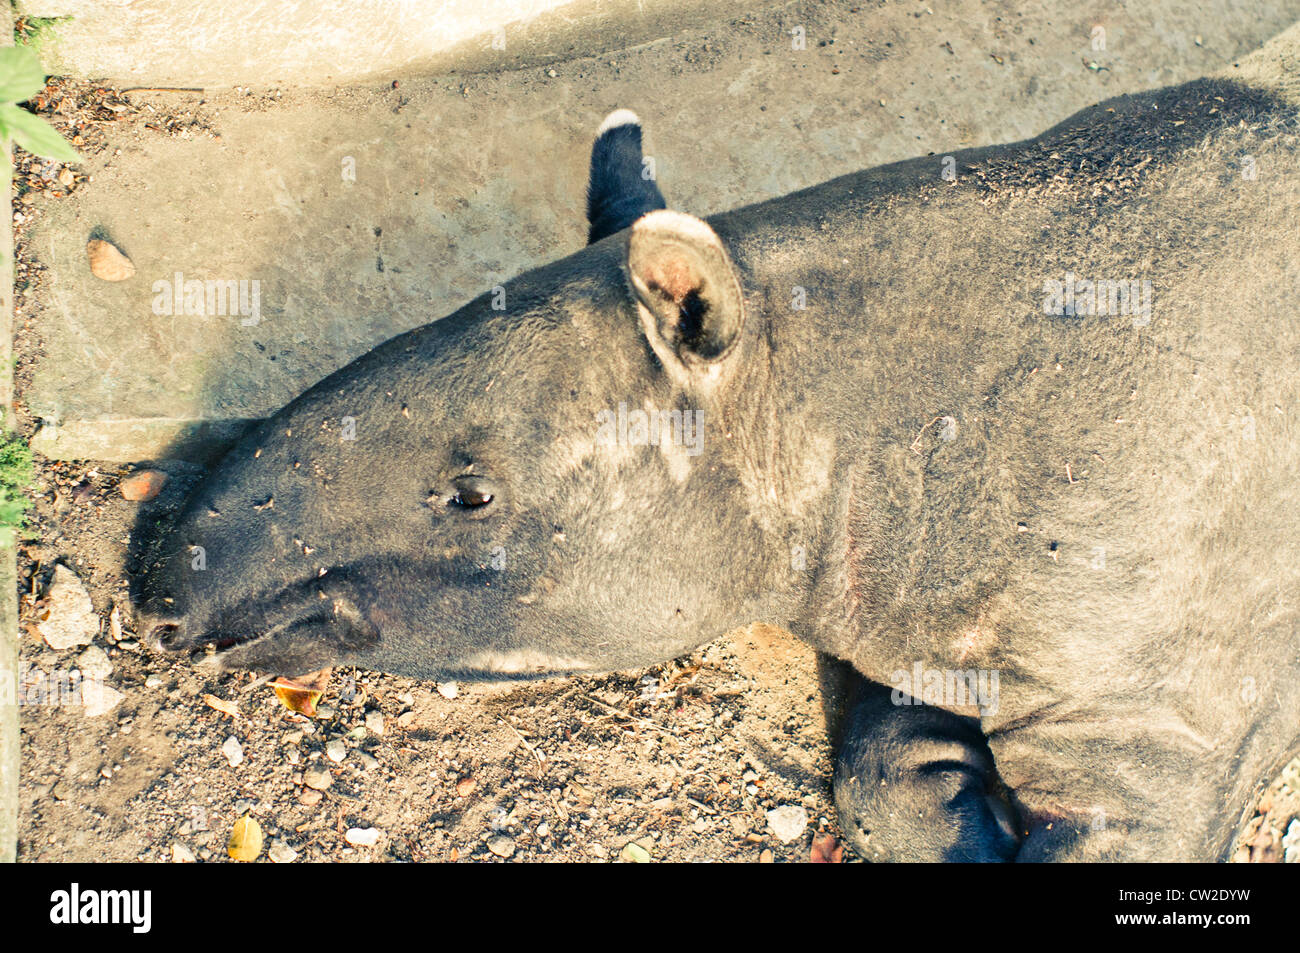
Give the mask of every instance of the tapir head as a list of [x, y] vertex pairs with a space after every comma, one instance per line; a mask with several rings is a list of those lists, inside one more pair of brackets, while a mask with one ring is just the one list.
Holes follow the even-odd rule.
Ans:
[[141, 636], [165, 651], [206, 651], [222, 668], [254, 667], [291, 676], [338, 663], [415, 676], [496, 679], [615, 669], [665, 660], [743, 623], [766, 597], [771, 560], [790, 558], [780, 546], [765, 556], [751, 541], [760, 531], [745, 498], [755, 491], [732, 422], [759, 336], [749, 332], [738, 271], [720, 237], [701, 220], [665, 209], [658, 189], [641, 176], [640, 128], [625, 111], [610, 117], [595, 144], [588, 201], [592, 244], [569, 258], [528, 273], [445, 318], [391, 340], [318, 384], [244, 438], [199, 488], [149, 560], [136, 591]]

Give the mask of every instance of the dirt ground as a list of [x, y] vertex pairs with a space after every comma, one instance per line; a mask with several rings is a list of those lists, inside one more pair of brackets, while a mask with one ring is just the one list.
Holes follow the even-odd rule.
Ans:
[[[824, 711], [835, 709], [843, 688], [834, 671], [823, 676], [814, 652], [783, 633], [756, 626], [649, 671], [528, 684], [454, 687], [357, 671], [336, 670], [315, 720], [286, 711], [268, 686], [248, 674], [215, 676], [142, 649], [133, 636], [127, 599], [128, 541], [141, 507], [161, 518], [180, 504], [202, 471], [183, 464], [162, 464], [170, 476], [158, 500], [141, 504], [124, 500], [118, 487], [129, 466], [38, 461], [33, 526], [18, 558], [24, 633], [20, 661], [30, 686], [53, 686], [77, 665], [78, 649], [56, 654], [34, 631], [56, 563], [80, 577], [100, 619], [99, 645], [113, 667], [105, 682], [124, 696], [111, 712], [91, 719], [79, 705], [36, 704], [23, 707], [19, 859], [31, 861], [224, 860], [232, 826], [245, 813], [257, 820], [266, 837], [260, 859], [312, 861], [435, 860], [590, 861], [615, 860], [807, 861], [839, 836], [829, 786], [833, 762]], [[105, 123], [134, 123], [140, 135], [209, 135], [213, 118], [203, 106], [145, 113], [116, 91], [54, 80], [36, 106], [86, 153], [106, 148]], [[40, 349], [41, 266], [23, 233], [41, 209], [77, 190], [76, 173], [20, 155], [16, 177], [17, 306], [16, 341], [19, 422], [28, 436], [36, 423], [22, 413], [22, 389]], [[1280, 861], [1283, 833], [1300, 813], [1300, 765], [1297, 758], [1263, 799], [1235, 859]], [[809, 826], [788, 844], [775, 838], [767, 812], [780, 806], [804, 810]], [[218, 710], [204, 696], [234, 705], [234, 715]]]

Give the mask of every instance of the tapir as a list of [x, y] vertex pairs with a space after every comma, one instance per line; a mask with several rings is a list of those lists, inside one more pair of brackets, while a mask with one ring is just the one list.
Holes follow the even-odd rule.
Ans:
[[295, 675], [338, 663], [418, 678], [503, 680], [622, 670], [670, 660], [746, 623], [776, 624], [851, 667], [859, 679], [836, 762], [834, 796], [845, 837], [864, 860], [1225, 860], [1262, 788], [1300, 746], [1300, 135], [1300, 29], [1294, 28], [1221, 75], [1096, 104], [1026, 142], [900, 160], [705, 220], [670, 208], [643, 161], [640, 121], [622, 109], [601, 126], [590, 160], [589, 245], [384, 344], [328, 377], [251, 431], [205, 479], [145, 559], [135, 594], [140, 633], [161, 651], [201, 653], [211, 665]]

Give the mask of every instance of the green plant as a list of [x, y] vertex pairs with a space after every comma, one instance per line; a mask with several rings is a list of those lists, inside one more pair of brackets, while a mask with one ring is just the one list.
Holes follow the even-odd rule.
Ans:
[[32, 452], [26, 442], [20, 437], [14, 434], [0, 432], [0, 542], [6, 543], [10, 541], [14, 532], [25, 525], [27, 513], [32, 504], [27, 492], [34, 479]]
[[45, 41], [50, 38], [56, 25], [61, 21], [71, 19], [70, 17], [42, 17], [22, 15], [14, 18], [13, 40], [15, 45], [24, 45], [32, 47], [38, 54]]
[[17, 104], [32, 98], [45, 86], [45, 74], [35, 53], [27, 47], [16, 46], [0, 48], [0, 142], [5, 146], [4, 153], [8, 162], [8, 145], [12, 142], [32, 154], [65, 162], [79, 162], [80, 157], [70, 144], [47, 122]]

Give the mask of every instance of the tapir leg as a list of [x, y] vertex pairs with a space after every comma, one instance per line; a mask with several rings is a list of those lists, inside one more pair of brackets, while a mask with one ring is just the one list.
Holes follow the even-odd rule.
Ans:
[[1014, 814], [1004, 799], [992, 756], [977, 721], [933, 706], [894, 704], [890, 688], [859, 678], [837, 759], [834, 787], [840, 822], [847, 840], [859, 854], [870, 861], [1010, 861], [1019, 848]]

